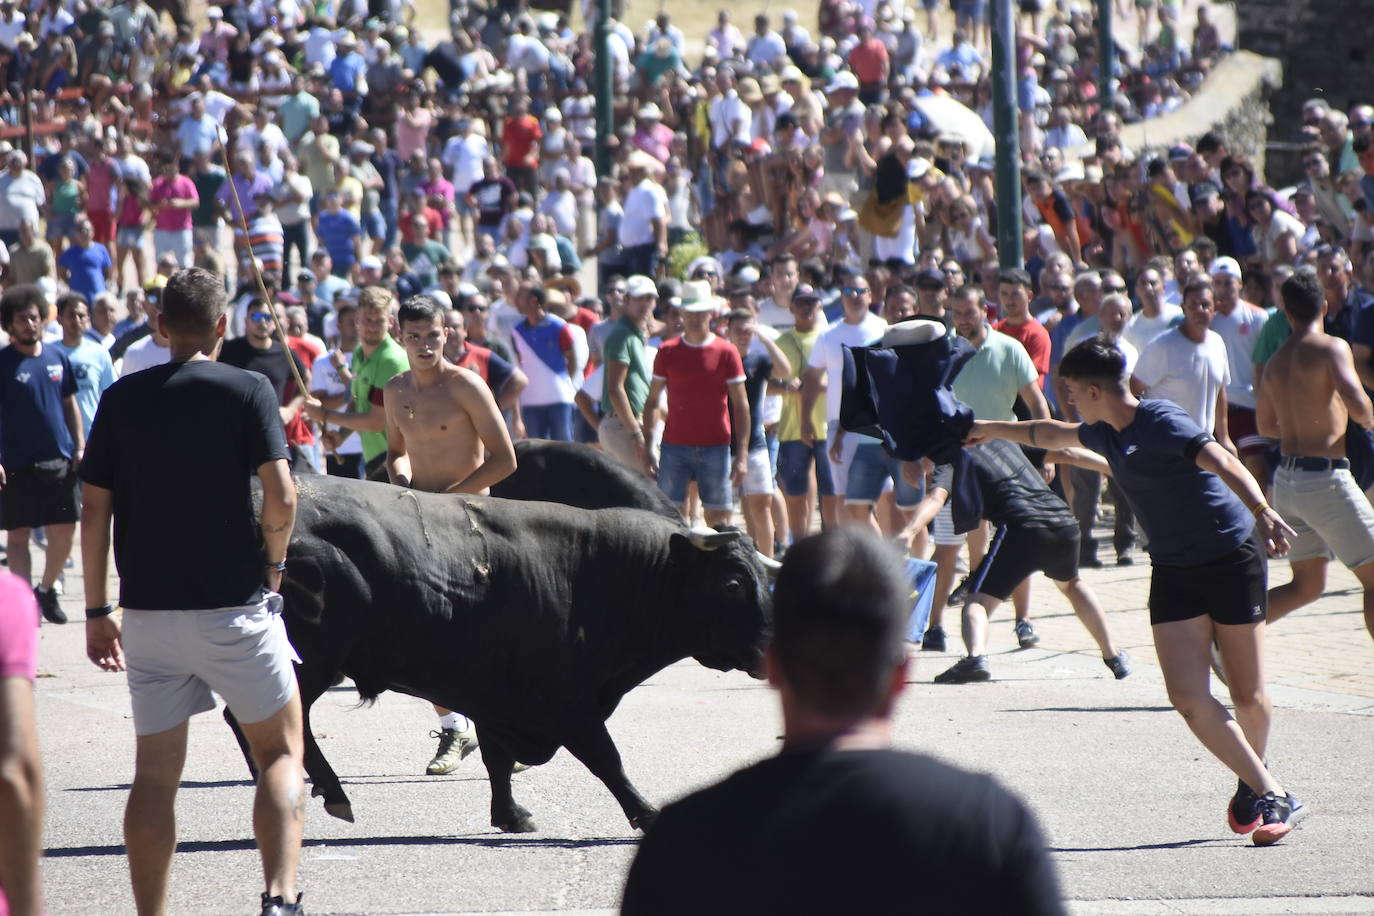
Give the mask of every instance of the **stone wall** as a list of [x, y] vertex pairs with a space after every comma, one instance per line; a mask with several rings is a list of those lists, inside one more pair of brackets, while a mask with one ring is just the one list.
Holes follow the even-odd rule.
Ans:
[[[1154, 155], [1164, 155], [1170, 147], [1181, 143], [1193, 144], [1208, 131], [1218, 132], [1232, 152], [1246, 156], [1262, 170], [1265, 158], [1270, 118], [1269, 99], [1282, 83], [1283, 69], [1279, 61], [1241, 50], [1224, 58], [1209, 75], [1197, 93], [1179, 109], [1167, 115], [1127, 126], [1122, 131], [1123, 143], [1139, 158], [1147, 159]], [[1091, 147], [1072, 152], [1082, 155], [1091, 154]]]
[[1241, 0], [1235, 4], [1239, 47], [1281, 60], [1287, 76], [1286, 84], [1273, 95], [1272, 111], [1280, 126], [1291, 125], [1295, 128], [1277, 130], [1272, 139], [1279, 141], [1295, 140], [1303, 101], [1313, 97], [1326, 98], [1332, 107], [1347, 111], [1352, 103], [1374, 103], [1374, 5], [1366, 0]]

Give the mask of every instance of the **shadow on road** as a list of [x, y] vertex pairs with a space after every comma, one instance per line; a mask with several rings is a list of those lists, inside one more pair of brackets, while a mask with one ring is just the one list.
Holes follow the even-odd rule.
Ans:
[[[427, 836], [396, 836], [341, 838], [318, 842], [307, 842], [302, 852], [334, 849], [344, 847], [430, 846], [460, 846], [494, 848], [578, 849], [617, 846], [634, 846], [639, 844], [639, 837], [565, 838], [494, 835], [455, 837]], [[98, 856], [122, 856], [127, 853], [123, 844], [48, 848], [43, 855], [49, 858], [64, 858]], [[178, 843], [176, 853], [256, 850], [256, 843], [251, 839], [214, 841], [190, 841]]]
[[1076, 853], [1155, 850], [1178, 849], [1200, 846], [1216, 846], [1230, 844], [1229, 840], [1214, 838], [1185, 840], [1166, 843], [1145, 844], [1130, 846], [1096, 847], [1073, 848], [1067, 847], [1046, 847], [1050, 853]]
[[1103, 707], [1044, 707], [1009, 709], [999, 710], [1003, 712], [1021, 713], [1034, 712], [1047, 712], [1051, 713], [1068, 712], [1108, 712], [1112, 713], [1133, 712], [1175, 712], [1172, 706], [1149, 706], [1117, 707], [1105, 706]]
[[[255, 786], [254, 780], [249, 779], [241, 780], [221, 780], [207, 781], [185, 780], [180, 783], [181, 788], [197, 789], [212, 788], [221, 788], [243, 786]], [[131, 789], [131, 784], [115, 784], [106, 786], [74, 787], [67, 787], [62, 791], [71, 792], [88, 792], [127, 791]]]

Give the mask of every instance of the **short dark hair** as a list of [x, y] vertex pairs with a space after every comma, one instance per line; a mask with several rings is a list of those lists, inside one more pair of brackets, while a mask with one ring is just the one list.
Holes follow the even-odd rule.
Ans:
[[89, 304], [85, 296], [77, 292], [70, 292], [58, 298], [56, 303], [58, 314], [61, 315], [65, 313], [67, 309], [79, 304], [84, 305]]
[[435, 298], [429, 295], [421, 294], [411, 296], [401, 303], [397, 316], [399, 325], [412, 320], [431, 324], [437, 317], [441, 322], [444, 317], [444, 311]]
[[752, 310], [745, 308], [735, 308], [730, 311], [727, 316], [727, 323], [730, 324], [756, 319], [756, 315]]
[[1310, 269], [1304, 268], [1296, 271], [1283, 282], [1280, 289], [1283, 308], [1296, 322], [1310, 323], [1322, 313], [1324, 297], [1323, 290], [1315, 272]]
[[1209, 263], [1216, 258], [1219, 252], [1218, 246], [1214, 240], [1204, 235], [1198, 237], [1192, 242], [1190, 246], [1204, 263]]
[[856, 527], [843, 527], [804, 539], [790, 548], [774, 589], [774, 651], [785, 679], [799, 701], [817, 712], [839, 717], [877, 713], [886, 699], [892, 673], [905, 658], [904, 635], [910, 608], [910, 587], [901, 572], [897, 552], [875, 534]]
[[968, 299], [977, 301], [980, 305], [985, 299], [985, 293], [981, 286], [971, 283], [965, 283], [956, 289], [952, 295], [952, 298], [959, 299]]
[[38, 286], [30, 284], [22, 284], [6, 290], [0, 300], [0, 328], [8, 329], [17, 314], [31, 307], [38, 307], [41, 320], [44, 316], [47, 298]]
[[214, 274], [204, 269], [192, 267], [178, 270], [169, 276], [158, 304], [168, 329], [175, 333], [196, 334], [209, 332], [224, 312], [226, 305], [226, 294], [223, 281]]
[[1206, 291], [1213, 291], [1213, 284], [1209, 276], [1197, 276], [1188, 282], [1182, 289], [1182, 298], [1186, 301], [1189, 295], [1196, 294]]
[[895, 283], [889, 285], [885, 291], [884, 298], [885, 302], [891, 299], [896, 295], [906, 295], [911, 297], [913, 301], [917, 300], [916, 290], [904, 283]]
[[1126, 368], [1125, 357], [1116, 346], [1100, 337], [1093, 337], [1079, 343], [1063, 356], [1059, 364], [1058, 375], [1063, 379], [1098, 385], [1103, 388], [1121, 392], [1126, 391]]
[[1021, 268], [1007, 268], [999, 271], [998, 276], [998, 285], [1004, 284], [1020, 286], [1028, 290], [1033, 289], [1032, 281], [1029, 273]]

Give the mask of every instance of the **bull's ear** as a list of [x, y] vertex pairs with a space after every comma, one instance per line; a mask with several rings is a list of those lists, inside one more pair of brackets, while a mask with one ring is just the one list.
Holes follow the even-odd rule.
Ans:
[[730, 529], [719, 531], [703, 527], [697, 527], [689, 530], [687, 536], [690, 542], [699, 550], [711, 551], [740, 540], [744, 533], [736, 529]]

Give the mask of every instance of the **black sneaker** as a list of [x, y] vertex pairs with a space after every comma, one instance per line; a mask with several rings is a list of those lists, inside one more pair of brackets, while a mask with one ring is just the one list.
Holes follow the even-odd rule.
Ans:
[[260, 916], [304, 916], [304, 912], [302, 905], [303, 894], [298, 893], [296, 901], [291, 904], [286, 904], [282, 896], [269, 897], [265, 892], [261, 895], [262, 905]]
[[43, 617], [50, 622], [56, 624], [64, 624], [68, 622], [68, 618], [61, 608], [56, 590], [51, 589], [45, 590], [36, 586], [33, 591]]
[[1257, 846], [1266, 846], [1275, 844], [1290, 832], [1298, 819], [1306, 814], [1305, 806], [1289, 793], [1281, 798], [1270, 792], [1260, 797], [1258, 801], [1259, 812], [1263, 823], [1252, 833], [1252, 842]]
[[923, 637], [921, 647], [923, 651], [945, 652], [947, 644], [946, 641], [946, 634], [941, 626], [934, 626], [927, 629]]
[[969, 592], [972, 576], [971, 574], [965, 576], [951, 593], [946, 604], [947, 607], [957, 607], [962, 606]]
[[1229, 827], [1234, 833], [1241, 834], [1251, 833], [1260, 825], [1262, 818], [1259, 798], [1244, 781], [1238, 779], [1237, 789], [1228, 805], [1227, 817]]
[[934, 683], [945, 684], [959, 684], [990, 681], [991, 677], [985, 654], [976, 657], [970, 656], [962, 658], [951, 667], [934, 678]]
[[1132, 555], [1128, 553], [1124, 553], [1117, 556], [1116, 565], [1119, 567], [1128, 567], [1134, 565], [1134, 559]]
[[1040, 641], [1040, 637], [1035, 633], [1034, 628], [1029, 619], [1022, 618], [1015, 621], [1014, 626], [1014, 631], [1017, 636], [1020, 648], [1030, 648], [1038, 645]]
[[1131, 674], [1132, 670], [1128, 654], [1123, 650], [1112, 658], [1104, 659], [1104, 663], [1111, 671], [1116, 679], [1119, 680], [1126, 678]]

